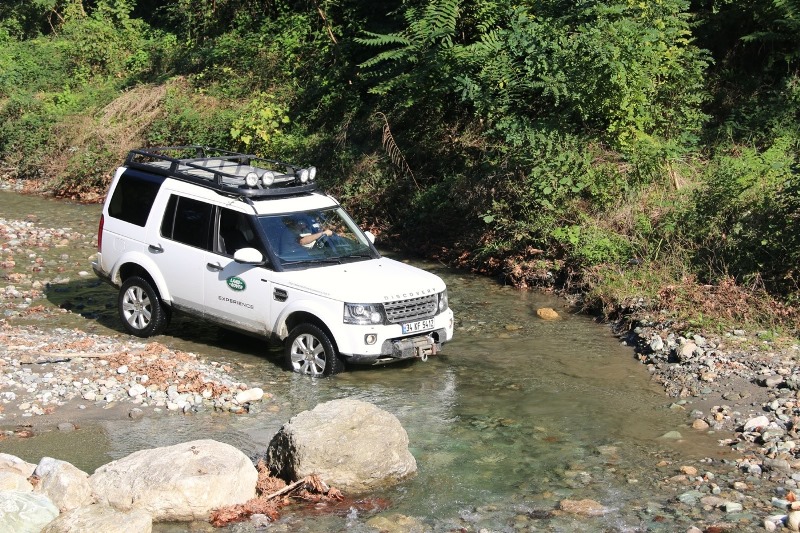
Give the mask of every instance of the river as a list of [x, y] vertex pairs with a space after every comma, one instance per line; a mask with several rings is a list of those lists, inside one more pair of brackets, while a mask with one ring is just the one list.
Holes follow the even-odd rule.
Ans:
[[[136, 420], [109, 420], [85, 425], [73, 433], [46, 432], [13, 445], [0, 442], [0, 449], [36, 463], [43, 454], [66, 460], [87, 471], [137, 450], [199, 438], [212, 438], [233, 444], [252, 457], [263, 452], [270, 438], [291, 416], [327, 400], [349, 397], [368, 401], [396, 415], [409, 434], [410, 448], [418, 463], [418, 475], [381, 496], [389, 503], [383, 514], [399, 513], [415, 518], [421, 530], [516, 531], [640, 530], [667, 531], [690, 524], [670, 511], [671, 494], [661, 485], [682, 460], [716, 456], [715, 439], [693, 433], [686, 425], [686, 415], [650, 381], [646, 368], [634, 359], [633, 352], [612, 335], [608, 327], [587, 316], [567, 312], [564, 301], [548, 294], [515, 290], [489, 279], [451, 270], [440, 264], [410, 261], [441, 276], [446, 281], [456, 319], [455, 339], [437, 356], [423, 362], [378, 368], [359, 368], [328, 379], [312, 379], [283, 370], [276, 350], [257, 340], [240, 338], [189, 318], [177, 317], [158, 342], [230, 365], [237, 379], [275, 395], [270, 407], [242, 416], [211, 412], [188, 415], [165, 414]], [[78, 271], [89, 271], [100, 207], [0, 192], [0, 218], [33, 220], [42, 227], [69, 228], [88, 237], [72, 248], [58, 273], [72, 280], [47, 291], [47, 305], [70, 307], [73, 312], [53, 318], [52, 326], [72, 327], [100, 334], [124, 336], [115, 311], [115, 291], [91, 276], [79, 277]], [[375, 531], [365, 524], [373, 513], [353, 510], [349, 512], [309, 517], [303, 509], [287, 513], [282, 523], [286, 531]], [[593, 499], [611, 510], [605, 516], [588, 518], [552, 512], [563, 499]], [[545, 322], [535, 315], [539, 307], [554, 307], [563, 318]], [[186, 525], [156, 525], [155, 531], [186, 531]], [[682, 439], [662, 438], [669, 431], [680, 431]], [[229, 527], [230, 531], [251, 531], [251, 525]], [[51, 250], [53, 264], [65, 250]]]

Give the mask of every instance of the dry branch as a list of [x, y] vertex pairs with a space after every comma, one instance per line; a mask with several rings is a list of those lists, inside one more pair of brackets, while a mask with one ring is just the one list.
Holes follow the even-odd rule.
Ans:
[[410, 167], [397, 144], [394, 138], [389, 125], [388, 119], [384, 113], [378, 112], [374, 114], [383, 120], [382, 135], [382, 144], [385, 150], [389, 155], [391, 162], [400, 168], [404, 172], [410, 175], [417, 189], [421, 189]]

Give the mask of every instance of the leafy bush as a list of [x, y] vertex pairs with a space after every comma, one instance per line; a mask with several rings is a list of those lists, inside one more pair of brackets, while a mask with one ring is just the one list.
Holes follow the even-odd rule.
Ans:
[[624, 192], [626, 184], [622, 176], [609, 165], [593, 165], [593, 155], [586, 142], [578, 137], [547, 130], [529, 133], [526, 142], [509, 151], [507, 167], [512, 173], [497, 174], [491, 184], [493, 192], [490, 209], [482, 214], [481, 219], [489, 225], [494, 235], [501, 236], [502, 246], [490, 246], [485, 251], [512, 253], [532, 245], [539, 248], [559, 250], [579, 263], [595, 264], [604, 261], [617, 261], [630, 253], [622, 238], [591, 223], [582, 228], [587, 221], [582, 214], [588, 205], [599, 211]]
[[164, 114], [153, 122], [145, 133], [147, 143], [151, 145], [201, 145], [227, 147], [232, 145], [230, 130], [237, 115], [230, 104], [213, 97], [194, 92], [185, 79], [179, 78], [168, 85], [164, 102]]
[[250, 100], [244, 108], [239, 110], [238, 116], [233, 122], [230, 133], [231, 138], [242, 147], [248, 153], [252, 153], [266, 157], [275, 157], [274, 153], [282, 151], [276, 148], [281, 144], [282, 131], [290, 121], [286, 107], [276, 100], [274, 96], [264, 93], [260, 93]]
[[39, 158], [35, 156], [45, 147], [49, 139], [54, 118], [45, 112], [43, 103], [31, 94], [20, 93], [12, 96], [5, 104], [0, 111], [0, 154], [1, 158], [17, 167], [17, 173], [19, 177], [38, 176], [37, 165]]
[[711, 279], [730, 274], [743, 283], [765, 283], [769, 290], [781, 292], [797, 292], [800, 287], [797, 266], [800, 262], [800, 169], [799, 144], [796, 138], [779, 138], [764, 151], [749, 147], [735, 146], [717, 156], [707, 171], [706, 186], [697, 199], [697, 205], [693, 213], [694, 231], [701, 246], [696, 261], [705, 271], [705, 275]]
[[58, 42], [47, 38], [39, 38], [34, 40], [19, 42], [13, 41], [0, 48], [0, 96], [8, 96], [20, 93], [34, 94], [43, 91], [59, 90], [63, 88], [74, 84], [62, 48]]

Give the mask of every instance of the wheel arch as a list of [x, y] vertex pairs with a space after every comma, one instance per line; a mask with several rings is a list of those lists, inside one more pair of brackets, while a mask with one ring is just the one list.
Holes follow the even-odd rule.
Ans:
[[153, 275], [152, 272], [158, 272], [155, 266], [150, 260], [141, 261], [139, 257], [121, 261], [112, 275], [112, 279], [115, 285], [119, 287], [128, 279], [133, 276], [138, 276], [148, 281], [158, 293], [163, 302], [169, 305], [171, 302], [171, 296], [161, 276]]
[[338, 344], [334, 335], [330, 328], [325, 323], [325, 322], [316, 315], [308, 311], [298, 310], [288, 314], [285, 318], [283, 324], [286, 335], [282, 335], [282, 341], [286, 339], [291, 331], [297, 326], [305, 323], [314, 325], [323, 331], [331, 341], [335, 350], [339, 352]]

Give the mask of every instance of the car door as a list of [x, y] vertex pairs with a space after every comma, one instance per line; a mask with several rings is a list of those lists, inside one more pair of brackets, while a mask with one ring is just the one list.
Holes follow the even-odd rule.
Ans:
[[233, 260], [233, 255], [238, 248], [255, 248], [265, 257], [264, 248], [249, 216], [244, 213], [219, 206], [215, 212], [212, 250], [206, 253], [203, 278], [203, 288], [206, 316], [215, 321], [235, 328], [261, 334], [267, 334], [269, 307], [268, 295], [271, 287], [271, 270], [265, 266], [238, 263]]
[[175, 308], [199, 316], [203, 315], [203, 275], [206, 268], [205, 258], [211, 245], [211, 232], [214, 206], [204, 201], [177, 194], [171, 194], [164, 210], [164, 217], [156, 235], [151, 235], [148, 241], [148, 254], [156, 264], [163, 277]]

